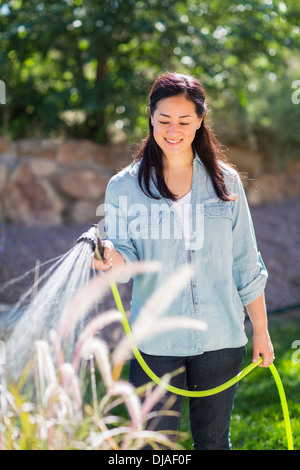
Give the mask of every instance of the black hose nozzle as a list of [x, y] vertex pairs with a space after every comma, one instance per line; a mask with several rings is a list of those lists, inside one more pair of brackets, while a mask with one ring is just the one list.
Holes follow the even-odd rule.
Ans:
[[95, 259], [103, 261], [104, 256], [103, 258], [104, 247], [102, 242], [99, 236], [99, 230], [97, 225], [93, 225], [89, 230], [85, 232], [77, 239], [77, 243], [82, 242], [86, 242], [91, 244], [95, 257]]

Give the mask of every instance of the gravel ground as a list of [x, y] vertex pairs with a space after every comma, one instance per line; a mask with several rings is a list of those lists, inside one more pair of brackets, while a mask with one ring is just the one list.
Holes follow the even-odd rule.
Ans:
[[[251, 209], [259, 249], [269, 272], [269, 278], [266, 290], [266, 299], [269, 312], [300, 304], [300, 198], [278, 204], [271, 204]], [[72, 248], [80, 234], [90, 228], [86, 225], [76, 224], [65, 226], [44, 228], [46, 227], [31, 228], [21, 225], [4, 225], [0, 239], [0, 285], [18, 276], [35, 267], [36, 260], [43, 262], [60, 255]], [[0, 304], [11, 304], [17, 301], [20, 294], [19, 288], [15, 285], [13, 289], [7, 289], [0, 293]], [[126, 284], [120, 284], [120, 292], [126, 309], [128, 309], [131, 293], [131, 282]], [[115, 306], [112, 296], [108, 295], [104, 302], [103, 308], [110, 308]], [[33, 272], [31, 278], [33, 281]]]

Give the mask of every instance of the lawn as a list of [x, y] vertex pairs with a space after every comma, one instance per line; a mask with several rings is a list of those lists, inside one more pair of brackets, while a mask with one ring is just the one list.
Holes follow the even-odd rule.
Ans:
[[[287, 450], [287, 444], [283, 416], [276, 384], [269, 369], [257, 368], [239, 382], [232, 419], [231, 430], [231, 441], [234, 450]], [[295, 450], [300, 449], [300, 404], [299, 400], [300, 392], [300, 354], [297, 355], [297, 349], [292, 348], [293, 341], [300, 340], [300, 315], [293, 314], [293, 319], [288, 314], [269, 317], [269, 329], [275, 351], [276, 358], [274, 363], [283, 382], [289, 409]], [[185, 399], [180, 430], [185, 432], [189, 435], [188, 399]], [[251, 339], [247, 346], [247, 354], [244, 361], [244, 367], [250, 363], [252, 358]], [[190, 437], [182, 443], [185, 449], [192, 449], [192, 440]]]

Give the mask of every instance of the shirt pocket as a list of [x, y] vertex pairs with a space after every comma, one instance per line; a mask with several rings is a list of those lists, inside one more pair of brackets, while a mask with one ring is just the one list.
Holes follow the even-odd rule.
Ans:
[[219, 203], [212, 203], [204, 205], [204, 256], [211, 257], [218, 256], [232, 253], [232, 212], [229, 203], [221, 202]]

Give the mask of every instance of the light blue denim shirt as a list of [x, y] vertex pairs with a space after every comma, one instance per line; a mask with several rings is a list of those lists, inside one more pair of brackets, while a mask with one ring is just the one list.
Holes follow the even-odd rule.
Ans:
[[[253, 225], [243, 187], [237, 172], [222, 162], [226, 184], [238, 197], [236, 201], [224, 202], [217, 197], [211, 181], [201, 160], [196, 156], [193, 163], [193, 177], [191, 199], [191, 248], [189, 260], [194, 269], [191, 283], [184, 288], [165, 312], [163, 317], [170, 316], [199, 319], [205, 322], [208, 328], [204, 331], [187, 329], [173, 330], [159, 333], [143, 342], [139, 349], [148, 354], [172, 356], [186, 356], [200, 354], [207, 351], [239, 347], [247, 343], [244, 327], [245, 312], [244, 307], [258, 297], [264, 291], [268, 275], [257, 246]], [[130, 324], [133, 326], [146, 299], [188, 260], [180, 218], [173, 209], [172, 201], [162, 198], [158, 200], [147, 197], [142, 191], [138, 182], [138, 171], [139, 163], [133, 163], [111, 178], [107, 188], [105, 202], [105, 227], [108, 238], [127, 263], [153, 260], [161, 262], [160, 271], [134, 276], [133, 283]], [[152, 182], [151, 189], [155, 194], [160, 195]]]

